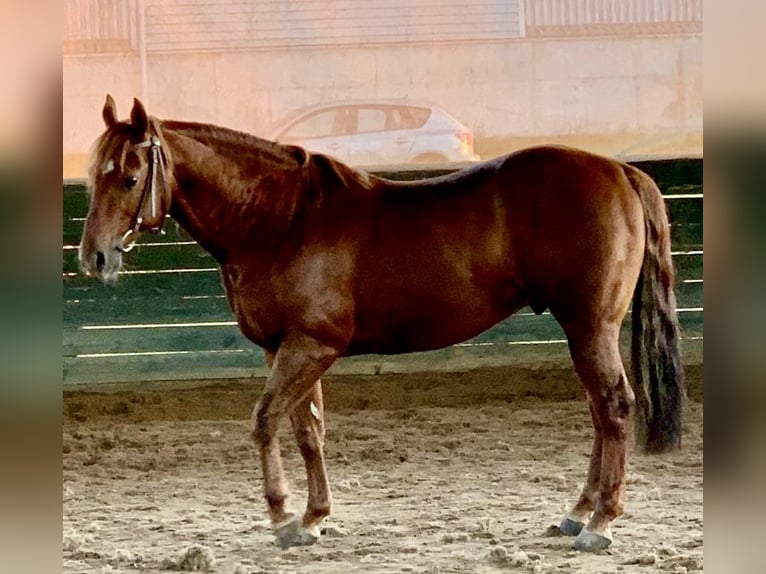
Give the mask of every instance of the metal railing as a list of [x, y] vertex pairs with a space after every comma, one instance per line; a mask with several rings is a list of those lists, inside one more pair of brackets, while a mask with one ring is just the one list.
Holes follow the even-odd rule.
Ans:
[[64, 16], [63, 54], [132, 52], [138, 50], [138, 2], [143, 0], [68, 0], [64, 5]]
[[[538, 37], [669, 34], [702, 32], [703, 0], [507, 0], [502, 3], [521, 23], [522, 35]], [[247, 3], [229, 2], [218, 5], [209, 0], [195, 2], [186, 1], [164, 4], [150, 0], [147, 7], [147, 41], [153, 50], [203, 50], [235, 44], [250, 47], [274, 44], [284, 45], [336, 43], [342, 40], [334, 36], [353, 32], [328, 33], [323, 26], [301, 32], [306, 38], [286, 27], [273, 7], [281, 5], [273, 1], [263, 3], [263, 8], [272, 7], [255, 24], [245, 17]], [[132, 52], [139, 50], [140, 26], [145, 0], [68, 0], [64, 5], [64, 54]], [[473, 38], [508, 38], [507, 21], [488, 19], [493, 9], [489, 3], [473, 7], [477, 12], [475, 30], [469, 26], [449, 27], [454, 11], [442, 2], [443, 13], [428, 15], [416, 21], [420, 28], [432, 18], [450, 20], [445, 24], [435, 24], [439, 37], [452, 37], [456, 30], [465, 30]], [[334, 12], [317, 1], [295, 9], [294, 20], [303, 22], [304, 27], [330, 17]], [[351, 30], [371, 24], [352, 20], [350, 16], [362, 17], [366, 12], [360, 8], [348, 14]], [[380, 41], [396, 40], [396, 28], [389, 29], [374, 29], [381, 34]], [[385, 16], [392, 7], [384, 3], [376, 6]], [[439, 25], [446, 26], [445, 30], [437, 29]]]
[[564, 36], [613, 35], [637, 35], [683, 33], [698, 33], [702, 32], [703, 8], [703, 0], [525, 0], [525, 13], [526, 35], [539, 37]]
[[367, 44], [393, 44], [410, 42], [500, 40], [520, 37], [520, 13], [524, 0], [475, 0], [467, 6], [456, 6], [449, 0], [425, 0], [386, 2], [363, 0], [328, 2], [324, 0], [304, 0], [292, 3], [281, 0], [176, 0], [170, 3], [159, 0], [71, 0], [65, 4], [64, 53], [72, 55], [105, 52], [137, 51], [140, 47], [142, 27], [145, 31], [146, 49], [150, 52], [200, 52], [306, 46], [330, 46]]

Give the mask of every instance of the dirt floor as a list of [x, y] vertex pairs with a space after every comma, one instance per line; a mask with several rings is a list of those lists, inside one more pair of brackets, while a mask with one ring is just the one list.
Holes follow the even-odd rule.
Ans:
[[[688, 367], [689, 400], [686, 409], [682, 451], [666, 456], [634, 455], [630, 463], [626, 514], [613, 525], [614, 543], [609, 550], [593, 555], [572, 551], [572, 539], [556, 535], [556, 526], [576, 497], [585, 474], [592, 433], [583, 393], [570, 369], [495, 368], [456, 373], [424, 373], [369, 376], [334, 376], [326, 379], [327, 464], [334, 495], [334, 511], [317, 546], [281, 551], [274, 545], [265, 511], [258, 462], [249, 435], [249, 414], [263, 381], [202, 382], [194, 385], [160, 384], [138, 390], [102, 392], [70, 391], [64, 392], [63, 467], [64, 573], [149, 572], [210, 567], [215, 572], [234, 574], [290, 572], [349, 573], [368, 572], [486, 573], [507, 571], [556, 573], [702, 572], [703, 564], [702, 367]], [[303, 462], [287, 434], [282, 441], [296, 509], [302, 509], [305, 499]]]

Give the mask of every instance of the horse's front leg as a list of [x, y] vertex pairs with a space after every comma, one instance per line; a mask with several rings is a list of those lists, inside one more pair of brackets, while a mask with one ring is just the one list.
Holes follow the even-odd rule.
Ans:
[[291, 421], [297, 442], [304, 460], [307, 474], [308, 499], [302, 525], [306, 531], [318, 537], [320, 523], [331, 513], [332, 498], [324, 461], [324, 439], [325, 435], [324, 412], [321, 381], [317, 380], [308, 396], [290, 415]]
[[259, 450], [264, 480], [264, 491], [272, 524], [276, 532], [278, 544], [284, 548], [314, 543], [318, 538], [318, 529], [306, 530], [286, 508], [288, 489], [284, 476], [277, 434], [280, 422], [285, 414], [290, 414], [312, 394], [315, 383], [339, 355], [337, 349], [323, 344], [311, 337], [300, 334], [291, 334], [285, 339], [272, 361], [267, 357], [272, 367], [262, 395], [254, 409], [252, 419], [254, 440]]

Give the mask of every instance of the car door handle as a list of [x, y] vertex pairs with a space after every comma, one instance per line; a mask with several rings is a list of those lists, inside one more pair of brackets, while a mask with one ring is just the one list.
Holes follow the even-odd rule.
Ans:
[[336, 150], [340, 148], [341, 146], [341, 145], [337, 143], [333, 143], [328, 145], [328, 148], [332, 150]]
[[409, 143], [412, 141], [411, 138], [407, 137], [399, 137], [396, 139], [396, 143], [402, 144], [405, 143]]

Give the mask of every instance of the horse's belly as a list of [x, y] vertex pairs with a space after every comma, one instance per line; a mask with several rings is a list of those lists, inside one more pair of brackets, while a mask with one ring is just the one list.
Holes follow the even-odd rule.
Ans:
[[436, 301], [422, 301], [417, 305], [398, 308], [386, 308], [383, 302], [368, 314], [358, 314], [355, 334], [348, 348], [347, 354], [351, 355], [372, 353], [377, 354], [396, 354], [434, 350], [460, 343], [485, 331], [509, 316], [526, 304], [519, 296], [509, 297], [499, 304], [486, 295], [474, 298], [467, 294], [463, 298], [463, 303]]

